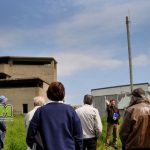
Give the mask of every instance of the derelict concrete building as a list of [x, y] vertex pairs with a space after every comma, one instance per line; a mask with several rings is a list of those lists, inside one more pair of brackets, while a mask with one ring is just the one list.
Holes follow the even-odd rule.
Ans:
[[[121, 110], [125, 108], [128, 104], [126, 102], [126, 98], [124, 97], [128, 96], [129, 98], [130, 90], [130, 85], [119, 85], [121, 86], [116, 86], [101, 88], [93, 89], [92, 88], [91, 93], [94, 97], [94, 100], [93, 105], [98, 109], [101, 116], [106, 115], [106, 105], [105, 101], [106, 99], [109, 100], [113, 98], [117, 100], [118, 102], [118, 108]], [[150, 84], [148, 83], [140, 83], [138, 84], [134, 84], [134, 89], [138, 88], [142, 88], [146, 93], [146, 96], [149, 97], [150, 97]]]
[[33, 108], [33, 98], [40, 95], [45, 97], [47, 100], [46, 91], [50, 83], [57, 80], [57, 63], [55, 59], [50, 57], [16, 57], [6, 56], [4, 57], [0, 57], [0, 95], [5, 95], [8, 99], [8, 103], [13, 105], [15, 114], [16, 113], [25, 113], [29, 111]]

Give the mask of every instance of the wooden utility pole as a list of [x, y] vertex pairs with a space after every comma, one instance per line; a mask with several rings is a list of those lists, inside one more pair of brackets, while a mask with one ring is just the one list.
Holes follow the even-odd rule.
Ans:
[[128, 52], [129, 64], [130, 76], [130, 80], [131, 94], [133, 90], [133, 81], [132, 68], [132, 62], [131, 49], [130, 36], [129, 25], [130, 21], [128, 20], [128, 16], [126, 16], [126, 21], [127, 35], [128, 48]]

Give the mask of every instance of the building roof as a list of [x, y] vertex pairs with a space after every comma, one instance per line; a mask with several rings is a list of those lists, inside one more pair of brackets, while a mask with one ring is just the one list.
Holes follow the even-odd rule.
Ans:
[[10, 79], [11, 76], [5, 73], [1, 72], [0, 73], [0, 79], [6, 79], [8, 76]]
[[[106, 89], [115, 88], [121, 87], [130, 86], [130, 84], [125, 84], [127, 85], [123, 85], [113, 86], [101, 88], [91, 89], [91, 91], [100, 90]], [[135, 86], [147, 84], [149, 87], [150, 84], [147, 82], [143, 83], [133, 84], [133, 86]]]
[[1, 57], [0, 58], [0, 64], [10, 64], [8, 63], [17, 64], [26, 64], [31, 65], [29, 64], [33, 65], [36, 64], [34, 65], [40, 64], [38, 65], [51, 64], [52, 61], [54, 61], [56, 65], [57, 61], [52, 57], [29, 57], [15, 56], [3, 56]]
[[10, 88], [25, 87], [43, 87], [43, 84], [44, 82], [49, 85], [48, 83], [39, 78], [21, 78], [15, 79], [9, 78], [11, 79], [1, 79], [0, 82], [0, 88]]

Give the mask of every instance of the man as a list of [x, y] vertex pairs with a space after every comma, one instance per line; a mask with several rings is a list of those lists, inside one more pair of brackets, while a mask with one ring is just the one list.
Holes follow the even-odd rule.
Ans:
[[96, 150], [97, 140], [99, 137], [102, 131], [102, 126], [101, 119], [99, 113], [97, 109], [91, 106], [93, 102], [93, 96], [91, 95], [85, 95], [84, 98], [84, 105], [76, 110], [77, 113], [80, 119], [83, 131], [83, 150]]
[[[40, 96], [36, 96], [38, 97], [35, 97], [33, 101], [34, 105], [34, 109], [27, 113], [25, 117], [25, 123], [26, 131], [28, 131], [28, 129], [30, 122], [32, 119], [36, 110], [41, 106], [43, 106], [45, 102], [44, 97]], [[30, 150], [29, 146], [28, 149], [29, 150]], [[34, 147], [36, 147], [35, 144]]]
[[[3, 118], [0, 118], [0, 149], [3, 149], [4, 147], [4, 140], [6, 132], [6, 126], [4, 121], [3, 120], [3, 119], [6, 120]], [[2, 105], [6, 105], [6, 103], [8, 99], [4, 96], [2, 96], [4, 95], [0, 96], [0, 104]]]
[[107, 110], [107, 131], [106, 135], [105, 144], [106, 148], [108, 147], [110, 143], [109, 144], [111, 134], [113, 133], [113, 147], [117, 149], [117, 127], [118, 129], [120, 115], [119, 110], [116, 106], [116, 101], [115, 99], [111, 99], [110, 102], [106, 100]]
[[139, 88], [136, 88], [138, 89], [133, 90], [130, 104], [125, 113], [124, 118], [120, 131], [120, 138], [122, 142], [123, 148], [123, 150], [150, 150], [150, 103], [146, 97], [145, 98], [145, 93], [143, 89]]

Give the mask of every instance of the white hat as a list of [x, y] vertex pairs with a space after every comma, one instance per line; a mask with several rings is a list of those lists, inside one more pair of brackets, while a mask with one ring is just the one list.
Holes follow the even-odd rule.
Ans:
[[7, 99], [8, 100], [5, 96], [1, 95], [0, 98], [0, 103], [2, 104], [6, 103]]

